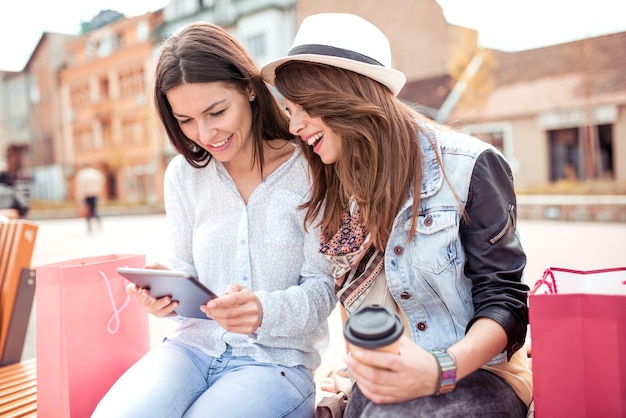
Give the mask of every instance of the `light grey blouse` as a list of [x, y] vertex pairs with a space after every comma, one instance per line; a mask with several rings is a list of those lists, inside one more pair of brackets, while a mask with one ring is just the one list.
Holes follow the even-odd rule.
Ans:
[[227, 332], [212, 320], [176, 318], [179, 323], [166, 338], [199, 348], [208, 354], [217, 357], [230, 345], [234, 355], [251, 357], [260, 362], [276, 363], [288, 366], [303, 365], [311, 369], [317, 368], [328, 342], [327, 318], [335, 306], [334, 282], [330, 274], [330, 264], [318, 251], [320, 237], [318, 228], [310, 226], [307, 233], [303, 227], [304, 211], [298, 209], [310, 190], [306, 161], [297, 147], [290, 159], [268, 176], [252, 193], [246, 206], [229, 174], [221, 163], [213, 158], [206, 168], [197, 169], [188, 164], [180, 154], [169, 163], [165, 176], [165, 206], [169, 228], [169, 268], [193, 275], [218, 295], [222, 295], [229, 283], [239, 284], [252, 289], [258, 297], [263, 307], [262, 325], [251, 336]]

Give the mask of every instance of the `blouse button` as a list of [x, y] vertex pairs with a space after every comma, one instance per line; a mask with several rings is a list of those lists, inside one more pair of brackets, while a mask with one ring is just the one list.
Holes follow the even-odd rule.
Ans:
[[404, 299], [408, 299], [410, 298], [410, 294], [407, 292], [402, 292], [400, 295], [401, 298]]
[[396, 255], [402, 255], [404, 250], [402, 246], [395, 246], [393, 250]]
[[425, 218], [424, 223], [424, 225], [428, 227], [432, 226], [433, 222], [433, 219], [431, 215], [429, 215]]
[[418, 322], [416, 325], [416, 328], [420, 331], [424, 331], [427, 327], [426, 323], [422, 322]]

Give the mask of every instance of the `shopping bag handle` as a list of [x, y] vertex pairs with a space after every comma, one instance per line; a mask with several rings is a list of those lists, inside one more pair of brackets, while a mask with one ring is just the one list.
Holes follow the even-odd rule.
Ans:
[[[604, 269], [583, 271], [559, 268], [555, 267], [550, 267], [544, 271], [542, 279], [537, 281], [532, 289], [529, 293], [530, 295], [543, 294], [558, 294], [558, 291], [555, 276], [555, 272], [560, 272], [571, 273], [584, 276], [580, 277], [585, 277], [584, 275], [591, 275], [599, 273], [622, 272], [626, 270], [624, 267]], [[620, 280], [619, 284], [626, 286], [626, 280]], [[611, 289], [617, 283], [611, 283]], [[539, 291], [542, 287], [546, 289], [541, 292]], [[566, 289], [566, 293], [571, 293], [571, 292]], [[582, 293], [587, 293], [586, 291], [582, 291]], [[624, 293], [620, 291], [619, 292]]]
[[115, 334], [119, 330], [120, 324], [120, 319], [119, 314], [125, 309], [128, 304], [130, 300], [130, 295], [126, 292], [126, 300], [118, 309], [116, 305], [109, 280], [105, 273], [102, 271], [98, 271], [103, 279], [106, 285], [113, 312], [107, 323], [107, 331], [111, 334]]
[[550, 268], [549, 268], [544, 271], [542, 279], [538, 280], [535, 284], [533, 288], [530, 293], [534, 295], [539, 289], [541, 286], [545, 285], [548, 289], [548, 294], [558, 294], [558, 291], [554, 274]]

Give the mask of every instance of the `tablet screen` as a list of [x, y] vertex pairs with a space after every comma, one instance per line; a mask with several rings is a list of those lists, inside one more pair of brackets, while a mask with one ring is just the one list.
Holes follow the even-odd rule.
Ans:
[[214, 293], [201, 283], [197, 279], [179, 271], [118, 267], [118, 273], [141, 288], [147, 289], [153, 297], [158, 298], [170, 296], [172, 300], [178, 301], [179, 305], [175, 312], [179, 315], [185, 317], [203, 319], [212, 319], [200, 310], [200, 306], [205, 304], [210, 300], [217, 297]]

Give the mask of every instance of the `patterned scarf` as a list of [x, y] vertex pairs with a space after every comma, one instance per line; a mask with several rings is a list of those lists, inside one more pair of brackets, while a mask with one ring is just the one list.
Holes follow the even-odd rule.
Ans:
[[342, 217], [342, 225], [335, 235], [327, 242], [322, 242], [319, 251], [332, 262], [332, 274], [335, 279], [335, 291], [343, 306], [349, 309], [350, 306], [368, 291], [383, 268], [384, 264], [384, 252], [378, 251], [370, 243], [371, 236], [366, 230], [361, 219], [361, 214], [359, 206], [355, 201], [351, 201], [348, 208], [344, 210]]

